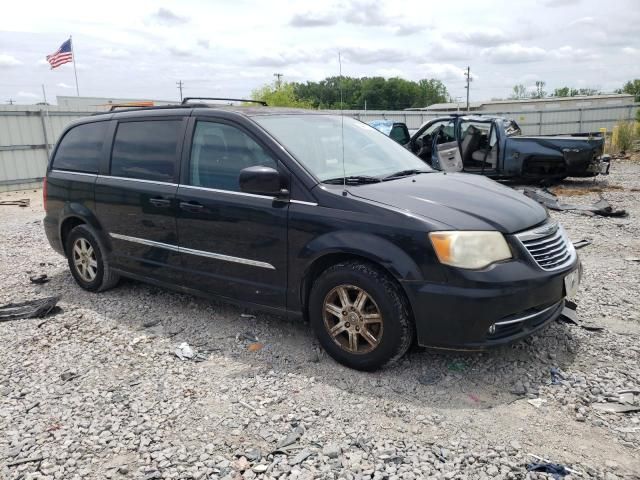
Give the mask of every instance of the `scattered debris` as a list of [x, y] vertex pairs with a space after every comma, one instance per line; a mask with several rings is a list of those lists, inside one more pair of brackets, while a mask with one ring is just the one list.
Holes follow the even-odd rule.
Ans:
[[39, 406], [41, 402], [39, 401], [37, 401], [35, 402], [26, 408], [25, 413], [27, 413], [31, 410]]
[[264, 344], [257, 342], [253, 342], [255, 343], [250, 343], [247, 348], [249, 352], [255, 352], [261, 350], [264, 346]]
[[257, 336], [253, 333], [249, 331], [245, 331], [236, 335], [236, 340], [239, 341], [247, 341], [252, 343], [256, 343], [259, 341]]
[[65, 383], [79, 377], [78, 373], [71, 371], [67, 371], [69, 372], [65, 372], [60, 375], [61, 380]]
[[50, 281], [50, 278], [48, 278], [47, 274], [40, 274], [42, 275], [34, 276], [30, 276], [29, 279], [31, 283], [38, 284], [44, 284]]
[[428, 386], [429, 385], [433, 385], [437, 383], [441, 379], [442, 375], [438, 372], [434, 371], [427, 371], [418, 377], [418, 382], [422, 385]]
[[305, 460], [313, 454], [313, 453], [310, 449], [304, 448], [303, 450], [297, 453], [294, 457], [289, 460], [289, 465], [296, 465], [303, 462]]
[[586, 330], [591, 331], [599, 331], [604, 330], [604, 327], [590, 323], [586, 323], [580, 320], [575, 309], [565, 306], [562, 311], [559, 319], [563, 321], [580, 327]]
[[536, 408], [540, 408], [543, 404], [547, 402], [547, 400], [546, 399], [538, 398], [534, 398], [536, 399], [531, 399], [527, 400], [527, 402]]
[[450, 371], [454, 371], [461, 372], [465, 370], [467, 366], [463, 361], [454, 361], [450, 363], [447, 366]]
[[256, 448], [252, 448], [248, 450], [242, 455], [249, 461], [252, 462], [257, 462], [261, 460], [262, 456], [260, 449]]
[[267, 467], [269, 466], [264, 464], [261, 464], [254, 466], [252, 470], [256, 473], [263, 473], [267, 471], [269, 467]]
[[241, 318], [251, 319], [255, 319], [256, 317], [256, 316], [252, 314], [243, 313], [239, 316], [241, 316]]
[[589, 245], [591, 245], [592, 242], [588, 240], [584, 239], [574, 242], [573, 241], [573, 245], [576, 250], [583, 248]]
[[534, 200], [552, 210], [561, 211], [571, 211], [582, 212], [588, 215], [599, 215], [609, 217], [626, 217], [628, 213], [624, 210], [615, 210], [602, 196], [599, 201], [590, 206], [575, 205], [563, 203], [559, 201], [558, 197], [547, 189], [543, 188], [524, 187], [520, 190], [526, 196]]
[[41, 456], [36, 456], [38, 457], [32, 457], [24, 459], [17, 460], [7, 464], [7, 467], [9, 467], [21, 465], [27, 463], [40, 462], [45, 459]]
[[640, 405], [631, 405], [619, 403], [595, 403], [591, 405], [593, 409], [608, 413], [623, 413], [640, 412]]
[[539, 472], [551, 474], [553, 478], [557, 480], [570, 474], [570, 472], [564, 466], [560, 464], [548, 463], [533, 463], [526, 466], [528, 472]]
[[276, 446], [276, 450], [278, 450], [293, 444], [299, 440], [303, 434], [305, 430], [299, 426], [295, 428], [279, 441], [277, 442]]
[[10, 303], [0, 307], [0, 322], [26, 318], [42, 318], [52, 313], [56, 313], [60, 310], [55, 307], [61, 296], [53, 296], [40, 299], [19, 303]]
[[150, 328], [155, 326], [161, 323], [161, 320], [159, 319], [154, 319], [156, 320], [151, 320], [143, 323], [142, 326], [145, 328]]
[[28, 207], [30, 204], [30, 199], [20, 199], [16, 200], [6, 200], [0, 201], [0, 205], [2, 206], [15, 205], [21, 207]]
[[[568, 467], [557, 464], [552, 463], [551, 461], [539, 456], [529, 453], [527, 455], [539, 461], [540, 463], [545, 464], [560, 466], [569, 473], [561, 474], [557, 475], [563, 475], [574, 474], [578, 476], [582, 476], [582, 472], [576, 470]], [[545, 470], [529, 470], [529, 467], [527, 466], [528, 471], [534, 471], [545, 472]], [[536, 464], [531, 464], [534, 465]], [[547, 472], [550, 473], [552, 472]]]
[[625, 258], [625, 261], [638, 262], [640, 262], [640, 257], [629, 257]]
[[181, 360], [193, 359], [195, 356], [194, 350], [190, 347], [188, 343], [183, 342], [177, 346], [175, 350], [175, 355]]
[[551, 379], [551, 383], [552, 385], [556, 385], [561, 384], [562, 380], [564, 380], [564, 376], [560, 370], [561, 369], [559, 369], [555, 367], [551, 367], [550, 370]]

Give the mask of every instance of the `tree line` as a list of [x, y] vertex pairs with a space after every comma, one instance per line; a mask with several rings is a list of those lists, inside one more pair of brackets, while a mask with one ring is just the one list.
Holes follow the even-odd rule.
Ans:
[[343, 77], [333, 76], [317, 82], [275, 82], [252, 91], [252, 99], [264, 101], [273, 106], [285, 106], [305, 108], [336, 109], [400, 110], [413, 107], [424, 107], [437, 103], [444, 103], [450, 101], [450, 96], [445, 85], [438, 79], [423, 79], [415, 82], [396, 77], [387, 79], [380, 77]]
[[[544, 98], [549, 96], [556, 97], [563, 97], [586, 96], [603, 94], [599, 89], [591, 88], [575, 88], [566, 86], [554, 89], [550, 96], [545, 89], [546, 82], [542, 81], [535, 81], [535, 90], [529, 90], [522, 84], [513, 85], [512, 93], [509, 99], [525, 99], [530, 98], [535, 99]], [[621, 94], [624, 93], [634, 95], [636, 102], [640, 102], [640, 79], [635, 79], [625, 83], [622, 88], [617, 89], [613, 92]]]

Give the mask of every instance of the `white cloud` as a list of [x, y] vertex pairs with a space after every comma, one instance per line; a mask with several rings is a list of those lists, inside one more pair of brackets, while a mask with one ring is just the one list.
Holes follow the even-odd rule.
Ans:
[[529, 47], [515, 43], [513, 44], [501, 45], [494, 48], [487, 48], [482, 50], [481, 55], [491, 63], [524, 63], [540, 61], [544, 59], [546, 55], [546, 51], [544, 49], [535, 46]]
[[69, 85], [63, 82], [61, 82], [56, 84], [57, 87], [65, 89], [70, 89], [75, 88], [71, 85]]
[[39, 98], [41, 97], [37, 94], [30, 92], [21, 91], [17, 94], [19, 97], [28, 98]]
[[595, 18], [594, 17], [586, 16], [587, 17], [582, 17], [572, 21], [567, 25], [571, 26], [589, 26], [594, 25], [597, 23]]
[[625, 47], [622, 49], [623, 53], [624, 53], [628, 55], [640, 55], [640, 50], [639, 48], [629, 47]]
[[23, 63], [14, 57], [14, 56], [6, 54], [0, 54], [0, 68], [7, 68], [17, 66], [22, 64]]
[[571, 6], [576, 5], [580, 3], [580, 0], [547, 0], [543, 3], [549, 7], [558, 7]]
[[170, 26], [174, 26], [184, 24], [189, 22], [189, 18], [185, 16], [181, 16], [166, 8], [160, 8], [155, 12], [151, 16], [152, 21], [160, 24]]
[[100, 55], [104, 57], [116, 59], [126, 58], [130, 56], [130, 52], [124, 49], [116, 48], [104, 48], [100, 50]]
[[466, 79], [465, 75], [466, 69], [447, 63], [427, 63], [419, 65], [419, 69], [422, 74], [422, 77], [427, 78], [433, 78], [438, 79], [444, 82], [449, 81], [460, 81]]
[[509, 38], [502, 30], [495, 28], [488, 28], [481, 30], [472, 30], [467, 32], [463, 32], [460, 36], [460, 41], [482, 47], [495, 46], [509, 42]]

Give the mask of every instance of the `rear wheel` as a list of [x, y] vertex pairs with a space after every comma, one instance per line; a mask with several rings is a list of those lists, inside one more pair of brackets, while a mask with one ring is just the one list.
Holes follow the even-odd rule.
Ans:
[[414, 326], [410, 316], [406, 299], [399, 287], [386, 273], [374, 265], [361, 262], [354, 261], [338, 264], [329, 268], [314, 282], [309, 301], [309, 318], [322, 346], [337, 361], [349, 367], [360, 370], [375, 370], [400, 358], [406, 353], [413, 339]]
[[69, 234], [66, 243], [66, 251], [70, 270], [76, 282], [85, 290], [96, 292], [105, 290], [114, 286], [119, 282], [119, 275], [112, 271], [104, 256], [105, 249], [99, 240], [97, 235], [93, 229], [87, 225], [83, 224], [75, 227]]

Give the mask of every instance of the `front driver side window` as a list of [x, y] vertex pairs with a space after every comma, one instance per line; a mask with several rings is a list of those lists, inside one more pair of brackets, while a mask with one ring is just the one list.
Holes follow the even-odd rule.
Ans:
[[242, 169], [253, 166], [265, 166], [277, 169], [277, 163], [264, 149], [249, 136], [241, 130], [228, 124], [203, 121], [199, 121], [196, 125], [191, 152], [189, 180], [191, 185], [224, 190], [239, 191], [239, 174]]

